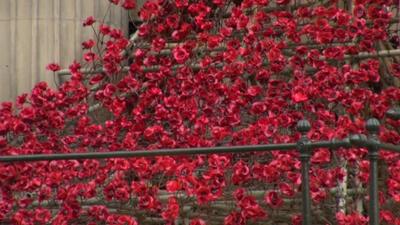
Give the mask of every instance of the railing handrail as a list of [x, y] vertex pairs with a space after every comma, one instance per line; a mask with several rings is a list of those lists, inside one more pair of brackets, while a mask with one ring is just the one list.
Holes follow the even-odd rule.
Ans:
[[[297, 149], [297, 143], [284, 143], [282, 144], [245, 145], [241, 146], [227, 146], [207, 147], [185, 148], [166, 149], [146, 150], [134, 150], [103, 152], [91, 152], [69, 153], [45, 154], [6, 155], [0, 155], [0, 163], [25, 162], [40, 161], [63, 160], [92, 159], [123, 158], [148, 157], [186, 155], [214, 154], [231, 153], [259, 152], [262, 151], [289, 151]], [[365, 147], [372, 144], [370, 140], [366, 139], [365, 135], [352, 135], [349, 140], [348, 138], [342, 140], [334, 139], [330, 141], [321, 141], [306, 143], [305, 145], [311, 149], [320, 148], [333, 148], [333, 149], [341, 147], [347, 148], [352, 147]], [[400, 153], [400, 145], [395, 145], [387, 143], [378, 143], [379, 149]]]
[[[380, 124], [377, 119], [373, 118], [366, 121], [366, 129], [368, 132], [368, 136], [361, 134], [355, 134], [342, 140], [319, 141], [313, 142], [307, 138], [307, 134], [311, 129], [310, 123], [306, 120], [299, 121], [297, 125], [297, 129], [301, 134], [300, 140], [296, 143], [269, 144], [257, 145], [235, 146], [204, 147], [198, 148], [189, 148], [167, 149], [126, 151], [96, 152], [49, 154], [13, 155], [6, 155], [0, 156], [0, 163], [26, 162], [37, 161], [65, 160], [82, 159], [128, 158], [137, 157], [148, 157], [165, 156], [188, 155], [235, 153], [255, 152], [270, 151], [291, 151], [296, 149], [300, 152], [302, 189], [302, 207], [303, 225], [311, 225], [311, 204], [309, 179], [310, 160], [313, 149], [320, 148], [327, 148], [336, 149], [341, 148], [364, 147], [368, 149], [368, 156], [370, 163], [370, 178], [369, 183], [370, 187], [369, 198], [369, 220], [371, 225], [379, 225], [378, 177], [378, 156], [379, 150], [384, 149], [400, 153], [400, 145], [395, 145], [387, 143], [381, 143], [378, 136]], [[388, 111], [387, 116], [396, 120], [400, 119], [400, 108], [396, 108]]]
[[[148, 150], [135, 150], [103, 152], [91, 152], [69, 153], [47, 154], [37, 154], [15, 155], [6, 155], [0, 156], [0, 163], [20, 162], [29, 161], [39, 161], [62, 160], [85, 159], [95, 159], [118, 158], [152, 157], [161, 156], [191, 155], [210, 154], [235, 153], [274, 151], [289, 151], [297, 149], [297, 143], [284, 143], [282, 144], [249, 145], [239, 146], [227, 146], [209, 147], [187, 148], [166, 149]], [[339, 140], [334, 139], [331, 141], [320, 141], [307, 143], [306, 146], [313, 149], [325, 147], [329, 148], [334, 147], [346, 147], [351, 146], [349, 139]]]

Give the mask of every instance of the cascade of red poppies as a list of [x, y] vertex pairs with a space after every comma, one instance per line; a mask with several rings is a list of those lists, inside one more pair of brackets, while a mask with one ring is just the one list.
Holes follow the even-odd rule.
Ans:
[[[287, 0], [246, 0], [240, 1], [210, 0], [150, 0], [138, 12], [143, 24], [138, 27], [137, 39], [129, 40], [120, 29], [104, 24], [90, 15], [82, 26], [93, 27], [97, 37], [83, 42], [81, 47], [85, 50], [81, 63], [73, 62], [69, 68], [71, 77], [56, 89], [49, 88], [46, 83], [38, 83], [30, 93], [19, 96], [15, 103], [3, 102], [0, 109], [0, 155], [38, 154], [152, 149], [245, 145], [296, 142], [300, 135], [294, 131], [296, 122], [306, 117], [312, 124], [310, 140], [328, 140], [365, 132], [364, 121], [374, 116], [382, 122], [380, 137], [385, 142], [400, 144], [400, 122], [385, 117], [384, 112], [400, 103], [400, 57], [398, 31], [398, 2], [394, 0], [359, 0], [349, 1], [333, 0], [311, 1]], [[108, 224], [187, 224], [194, 225], [217, 224], [233, 225], [252, 224], [300, 224], [300, 163], [297, 152], [277, 152], [241, 154], [219, 154], [192, 156], [164, 156], [148, 158], [93, 160], [72, 160], [7, 164], [0, 164], [0, 221], [13, 224]], [[367, 208], [368, 169], [367, 150], [362, 148], [334, 151], [322, 148], [315, 151], [311, 160], [311, 193], [316, 224], [368, 225]], [[399, 154], [382, 151], [380, 157], [382, 167], [380, 190], [382, 224], [400, 224], [400, 167]], [[137, 7], [134, 0], [110, 0], [110, 4], [119, 5], [129, 11]], [[56, 72], [61, 68], [56, 64], [49, 64], [47, 68]], [[341, 190], [344, 181], [347, 191]]]

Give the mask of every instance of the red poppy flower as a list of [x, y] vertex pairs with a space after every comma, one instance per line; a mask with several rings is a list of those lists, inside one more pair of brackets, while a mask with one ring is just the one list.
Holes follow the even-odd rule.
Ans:
[[283, 200], [276, 191], [271, 191], [267, 193], [266, 194], [264, 198], [267, 204], [274, 208], [277, 208], [282, 206], [284, 202], [283, 201]]
[[53, 63], [51, 63], [47, 65], [46, 68], [48, 70], [55, 72], [60, 70], [61, 68], [59, 64]]
[[83, 23], [83, 26], [90, 26], [96, 22], [96, 21], [93, 16], [88, 16], [90, 17], [87, 17]]
[[124, 0], [123, 4], [122, 2], [122, 7], [128, 10], [131, 10], [136, 8], [136, 1], [134, 0]]

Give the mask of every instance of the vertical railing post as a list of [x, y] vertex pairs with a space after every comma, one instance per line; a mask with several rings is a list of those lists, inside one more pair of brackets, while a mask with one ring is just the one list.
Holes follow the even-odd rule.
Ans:
[[370, 189], [369, 196], [369, 217], [370, 225], [379, 225], [379, 211], [378, 188], [378, 167], [379, 145], [379, 136], [378, 138], [380, 124], [378, 120], [374, 118], [370, 118], [366, 123], [366, 128], [368, 132], [368, 137], [371, 144], [368, 145], [368, 155], [370, 163], [370, 168], [369, 175], [370, 173], [369, 182]]
[[297, 129], [302, 135], [300, 139], [297, 144], [297, 147], [300, 153], [301, 167], [301, 175], [302, 181], [301, 179], [302, 189], [302, 225], [311, 225], [311, 208], [310, 185], [310, 180], [309, 176], [310, 164], [310, 160], [312, 151], [307, 144], [311, 143], [307, 137], [307, 133], [310, 131], [311, 127], [310, 123], [306, 120], [300, 120], [297, 125]]

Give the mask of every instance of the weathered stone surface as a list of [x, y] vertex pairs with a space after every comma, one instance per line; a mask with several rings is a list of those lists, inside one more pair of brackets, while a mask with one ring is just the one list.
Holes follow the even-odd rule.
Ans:
[[[27, 92], [39, 81], [46, 81], [53, 86], [55, 85], [53, 73], [45, 70], [46, 65], [51, 62], [59, 62], [64, 69], [75, 59], [80, 59], [82, 54], [81, 46], [81, 42], [92, 36], [92, 30], [81, 26], [82, 22], [87, 16], [92, 15], [101, 20], [105, 15], [109, 5], [108, 0], [0, 0], [0, 97], [0, 101], [10, 100], [14, 100], [16, 96], [22, 93]], [[128, 24], [128, 18], [126, 12], [119, 7], [112, 6], [106, 18], [106, 23], [121, 28], [126, 32]]]

